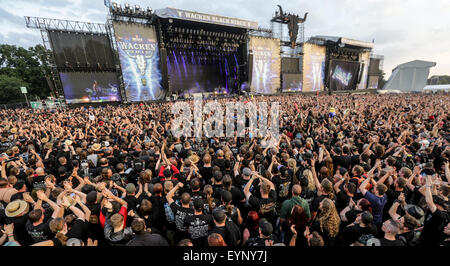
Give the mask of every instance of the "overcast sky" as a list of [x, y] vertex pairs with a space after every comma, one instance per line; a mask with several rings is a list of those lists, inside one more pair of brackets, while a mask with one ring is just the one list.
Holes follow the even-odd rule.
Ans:
[[[286, 11], [302, 15], [306, 12], [310, 12], [305, 26], [305, 36], [323, 35], [340, 36], [370, 42], [375, 39], [375, 54], [385, 55], [384, 70], [388, 79], [394, 66], [417, 59], [437, 62], [437, 66], [431, 69], [431, 74], [450, 74], [450, 19], [448, 13], [450, 9], [450, 0], [275, 0], [150, 0], [133, 0], [127, 1], [117, 0], [116, 3], [129, 3], [133, 6], [138, 3], [142, 7], [150, 5], [153, 10], [168, 7], [183, 9], [256, 21], [263, 27], [270, 27], [270, 20], [279, 3]], [[26, 29], [23, 16], [31, 16], [105, 23], [107, 11], [103, 0], [0, 0], [0, 43], [5, 43], [28, 47], [42, 42], [39, 30]]]

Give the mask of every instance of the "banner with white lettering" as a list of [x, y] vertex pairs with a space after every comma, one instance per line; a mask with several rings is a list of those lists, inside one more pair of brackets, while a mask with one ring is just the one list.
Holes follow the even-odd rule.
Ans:
[[187, 20], [208, 23], [221, 25], [235, 27], [251, 29], [258, 29], [258, 24], [257, 22], [240, 19], [221, 16], [202, 13], [171, 8], [166, 8], [164, 9], [155, 10], [155, 14], [163, 18], [170, 18]]
[[253, 56], [253, 64], [251, 86], [251, 91], [254, 92], [266, 94], [275, 94], [281, 85], [280, 73], [281, 71], [280, 39], [256, 37], [252, 36], [249, 42], [249, 48], [250, 52]]
[[156, 100], [164, 99], [164, 92], [161, 85], [162, 76], [159, 66], [159, 52], [155, 26], [114, 22], [113, 26], [115, 33], [123, 76], [126, 96], [129, 102]]
[[305, 43], [303, 47], [303, 87], [302, 92], [322, 91], [324, 88], [325, 66], [326, 53], [326, 49], [324, 46], [320, 46], [313, 44]]

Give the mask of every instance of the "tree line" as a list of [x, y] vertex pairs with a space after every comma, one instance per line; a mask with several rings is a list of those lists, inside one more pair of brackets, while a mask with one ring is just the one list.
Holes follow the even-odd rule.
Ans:
[[51, 90], [47, 81], [49, 77], [50, 70], [48, 66], [48, 55], [51, 51], [46, 50], [44, 46], [40, 44], [26, 49], [22, 47], [18, 47], [14, 45], [0, 44], [0, 104], [11, 103], [24, 102], [25, 99], [20, 90], [20, 87], [26, 87], [28, 93], [27, 95], [29, 99], [35, 99], [36, 97], [45, 98], [51, 95]]

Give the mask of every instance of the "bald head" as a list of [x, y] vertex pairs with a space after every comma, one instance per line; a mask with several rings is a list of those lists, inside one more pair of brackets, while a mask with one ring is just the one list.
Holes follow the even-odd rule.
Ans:
[[38, 176], [42, 176], [45, 175], [45, 172], [43, 168], [39, 167], [38, 167], [35, 172]]
[[297, 184], [293, 186], [292, 191], [293, 196], [300, 196], [300, 195], [302, 191], [302, 189], [300, 185]]

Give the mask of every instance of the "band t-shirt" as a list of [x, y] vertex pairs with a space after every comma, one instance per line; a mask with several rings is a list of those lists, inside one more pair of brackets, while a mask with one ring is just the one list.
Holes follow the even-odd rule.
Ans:
[[174, 202], [173, 201], [170, 205], [175, 217], [175, 224], [178, 230], [182, 231], [186, 231], [188, 229], [187, 228], [184, 223], [185, 218], [188, 216], [194, 215], [194, 210], [190, 208], [185, 208], [178, 205]]
[[184, 227], [188, 228], [191, 238], [194, 242], [194, 246], [202, 245], [205, 243], [205, 239], [208, 235], [209, 230], [213, 227], [213, 218], [211, 215], [207, 214], [203, 214], [199, 215], [191, 215], [186, 217], [184, 223]]
[[33, 243], [36, 243], [45, 241], [50, 239], [53, 235], [49, 227], [49, 225], [52, 220], [52, 218], [51, 218], [46, 221], [36, 226], [33, 225], [33, 224], [29, 219], [25, 227], [28, 233], [31, 237], [33, 239]]

